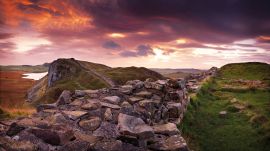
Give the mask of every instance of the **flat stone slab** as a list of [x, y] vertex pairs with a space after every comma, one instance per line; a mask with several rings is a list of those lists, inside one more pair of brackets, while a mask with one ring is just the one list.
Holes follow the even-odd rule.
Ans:
[[100, 102], [100, 103], [102, 107], [106, 107], [114, 109], [119, 109], [122, 108], [118, 105], [110, 104], [111, 103]]
[[137, 136], [143, 139], [153, 137], [154, 133], [153, 134], [153, 129], [148, 125], [140, 118], [139, 118], [132, 116], [120, 113], [118, 117], [118, 127], [120, 134], [124, 135]]
[[79, 123], [80, 127], [84, 129], [85, 130], [89, 131], [93, 131], [97, 129], [97, 127], [98, 129], [101, 123], [101, 119], [98, 117], [93, 117], [90, 119], [85, 119], [80, 121]]
[[83, 100], [79, 99], [75, 99], [74, 101], [70, 103], [70, 105], [75, 106], [81, 106], [83, 102]]
[[114, 104], [119, 104], [121, 99], [119, 98], [121, 97], [115, 96], [110, 96], [103, 98], [103, 100], [109, 103]]
[[152, 94], [151, 92], [146, 91], [143, 91], [136, 93], [135, 96], [147, 98], [151, 98]]
[[171, 151], [187, 151], [189, 150], [185, 141], [184, 138], [179, 135], [175, 135], [171, 136], [167, 138], [160, 138], [155, 141], [155, 143], [151, 144], [149, 147], [149, 148], [154, 150]]
[[132, 97], [128, 98], [128, 99], [131, 104], [134, 104], [144, 99], [145, 98], [137, 97]]
[[180, 134], [180, 132], [177, 127], [176, 124], [172, 123], [166, 123], [168, 124], [155, 125], [152, 127], [154, 131], [154, 133], [159, 134], [169, 135], [173, 135]]
[[68, 116], [70, 118], [74, 120], [77, 119], [82, 116], [88, 113], [84, 111], [61, 111]]

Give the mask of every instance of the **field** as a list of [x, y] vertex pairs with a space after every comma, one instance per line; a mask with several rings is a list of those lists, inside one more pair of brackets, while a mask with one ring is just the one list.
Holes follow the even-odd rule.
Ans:
[[10, 113], [10, 115], [17, 114], [22, 114], [33, 111], [33, 109], [29, 108], [28, 107], [25, 103], [25, 96], [28, 89], [34, 84], [34, 80], [24, 79], [22, 78], [22, 74], [25, 72], [19, 71], [0, 71], [0, 108], [5, 111]]
[[[190, 148], [196, 151], [268, 151], [270, 148], [270, 92], [268, 82], [269, 84], [269, 64], [249, 63], [247, 64], [236, 64], [228, 65], [222, 68], [219, 73], [219, 76], [205, 83], [197, 95], [192, 97], [191, 102], [185, 115], [182, 125], [178, 127], [182, 129], [183, 134], [188, 142]], [[219, 111], [225, 111], [228, 113], [224, 116], [219, 115]], [[234, 81], [242, 81], [238, 83]], [[249, 81], [253, 80], [261, 82]]]

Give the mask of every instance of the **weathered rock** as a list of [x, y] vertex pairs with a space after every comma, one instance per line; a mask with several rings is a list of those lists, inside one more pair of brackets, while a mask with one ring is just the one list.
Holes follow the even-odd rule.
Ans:
[[180, 132], [177, 127], [176, 124], [172, 123], [169, 123], [165, 124], [155, 125], [152, 127], [154, 131], [154, 133], [158, 134], [169, 135], [171, 136], [172, 135], [180, 134]]
[[79, 151], [77, 150], [82, 151], [88, 151], [89, 149], [89, 143], [85, 141], [75, 140], [76, 141], [69, 142], [63, 146], [60, 147], [59, 151]]
[[6, 131], [6, 135], [11, 136], [13, 136], [17, 134], [23, 130], [26, 128], [22, 126], [21, 126], [16, 123], [12, 123], [9, 128], [7, 132]]
[[95, 110], [101, 107], [100, 101], [99, 103], [98, 100], [88, 100], [88, 103], [85, 104], [81, 106], [82, 109], [89, 110]]
[[139, 104], [142, 108], [143, 107], [149, 111], [153, 110], [154, 108], [158, 106], [159, 102], [157, 102], [153, 100], [146, 99], [141, 101], [140, 100]]
[[152, 93], [147, 91], [143, 91], [136, 93], [135, 96], [146, 98], [151, 98], [152, 97]]
[[111, 121], [113, 118], [112, 112], [110, 108], [107, 108], [104, 114], [104, 120], [109, 121]]
[[83, 90], [75, 90], [74, 97], [84, 97], [86, 94], [87, 93]]
[[64, 105], [70, 103], [71, 96], [71, 92], [67, 90], [64, 90], [59, 97], [56, 103], [57, 106], [62, 105]]
[[131, 85], [125, 85], [121, 86], [119, 90], [121, 93], [128, 94], [128, 95], [131, 94], [134, 89], [135, 88]]
[[0, 150], [3, 151], [34, 151], [38, 149], [37, 146], [36, 146], [32, 143], [28, 141], [18, 141], [9, 139], [4, 137], [0, 137]]
[[125, 135], [137, 136], [138, 137], [144, 139], [152, 137], [154, 133], [152, 128], [146, 124], [145, 123], [142, 119], [132, 116], [120, 113], [118, 117], [118, 126], [120, 134]]
[[92, 150], [101, 151], [124, 151], [122, 147], [122, 142], [118, 140], [105, 140], [97, 142], [97, 145], [96, 143]]
[[35, 135], [37, 137], [41, 139], [46, 143], [53, 145], [60, 145], [61, 141], [60, 140], [60, 136], [55, 132], [48, 129], [31, 129], [30, 132], [31, 133]]
[[42, 111], [46, 109], [55, 109], [58, 107], [54, 104], [42, 104], [38, 105], [36, 109], [38, 113], [39, 112]]
[[128, 99], [131, 104], [134, 104], [144, 99], [145, 98], [135, 97], [131, 97]]
[[79, 123], [80, 127], [87, 131], [93, 131], [97, 129], [97, 127], [98, 129], [101, 123], [101, 119], [98, 117], [92, 117], [89, 119], [85, 119], [80, 121]]
[[122, 108], [118, 105], [110, 104], [111, 103], [100, 102], [101, 106], [103, 107], [107, 107], [113, 109], [119, 109]]
[[75, 106], [81, 106], [83, 104], [83, 100], [79, 99], [76, 99], [70, 103], [70, 105]]
[[67, 111], [61, 111], [71, 119], [75, 120], [84, 115], [88, 113], [84, 111], [69, 111], [65, 110]]
[[186, 143], [184, 139], [179, 135], [174, 135], [167, 138], [165, 137], [163, 137], [159, 135], [159, 137], [156, 137], [153, 144], [149, 145], [148, 147], [153, 150], [171, 151], [188, 151], [188, 148]]
[[167, 109], [168, 107], [168, 114], [169, 118], [179, 118], [179, 117], [181, 113], [180, 114], [181, 110], [181, 103], [168, 102]]
[[102, 123], [99, 128], [95, 131], [93, 133], [94, 136], [102, 137], [107, 138], [117, 138], [119, 136], [119, 132], [116, 125], [114, 124], [112, 124], [108, 122], [102, 122]]
[[91, 145], [92, 145], [101, 140], [103, 138], [100, 137], [87, 134], [85, 134], [80, 131], [75, 131], [74, 135], [75, 135], [76, 140], [85, 141], [89, 143]]
[[103, 100], [109, 103], [114, 104], [119, 104], [121, 99], [119, 98], [121, 97], [115, 96], [110, 96], [103, 98]]

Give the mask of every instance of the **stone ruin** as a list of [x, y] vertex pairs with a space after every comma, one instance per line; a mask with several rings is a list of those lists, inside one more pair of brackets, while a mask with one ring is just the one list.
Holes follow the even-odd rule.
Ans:
[[67, 90], [63, 91], [56, 103], [52, 104], [42, 104], [37, 107], [37, 112], [31, 116], [1, 122], [0, 135], [0, 151], [23, 150], [27, 151], [32, 150], [44, 151], [53, 150], [73, 151], [77, 150], [84, 151], [149, 151], [153, 150], [174, 151], [188, 151], [188, 147], [177, 126], [180, 123], [189, 102], [186, 89], [176, 81], [168, 80], [162, 80], [154, 81], [148, 79], [144, 82], [138, 80], [128, 81], [126, 85], [110, 88], [106, 88], [98, 90], [76, 90], [73, 92]]

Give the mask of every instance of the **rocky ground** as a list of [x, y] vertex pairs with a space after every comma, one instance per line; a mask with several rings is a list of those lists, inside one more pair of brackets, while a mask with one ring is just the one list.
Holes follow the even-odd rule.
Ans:
[[40, 150], [44, 151], [53, 150], [80, 150], [84, 151], [89, 150], [103, 151], [107, 150], [112, 151], [162, 150], [179, 151], [188, 151], [187, 145], [176, 125], [180, 123], [189, 101], [185, 87], [181, 86], [177, 81], [165, 80], [152, 81], [150, 78], [144, 82], [137, 80], [129, 81], [124, 85], [108, 89], [92, 90], [77, 90], [74, 92], [64, 90], [55, 104], [45, 104], [37, 106], [37, 113], [29, 117], [19, 118], [14, 120], [2, 121], [0, 125], [0, 150], [6, 151], [15, 150]]

